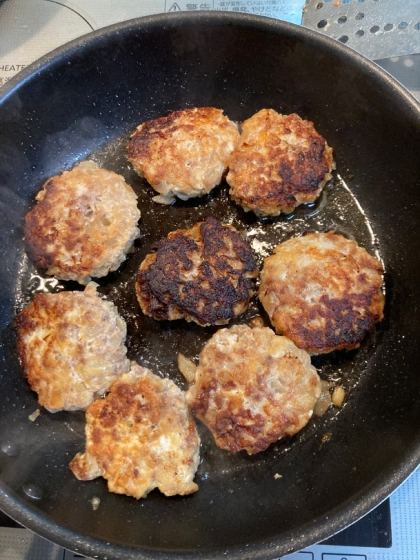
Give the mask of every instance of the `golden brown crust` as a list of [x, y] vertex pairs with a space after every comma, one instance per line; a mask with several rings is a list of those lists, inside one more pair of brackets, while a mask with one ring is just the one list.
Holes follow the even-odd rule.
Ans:
[[240, 145], [232, 154], [229, 163], [229, 172], [226, 179], [231, 188], [230, 193], [234, 201], [240, 205], [247, 211], [251, 210], [258, 215], [269, 215], [276, 216], [282, 212], [289, 213], [300, 204], [314, 201], [319, 195], [324, 185], [331, 177], [330, 173], [333, 168], [332, 150], [321, 135], [317, 133], [311, 121], [303, 120], [296, 114], [282, 115], [271, 109], [263, 109], [243, 123]]
[[232, 452], [244, 450], [251, 454], [264, 450], [272, 443], [284, 437], [293, 435], [306, 425], [311, 416], [316, 401], [320, 394], [320, 379], [307, 353], [298, 349], [288, 338], [276, 336], [272, 330], [266, 327], [252, 329], [245, 325], [235, 325], [229, 329], [220, 329], [210, 340], [200, 354], [195, 383], [186, 394], [187, 401], [193, 412], [211, 431], [218, 446]]
[[132, 136], [129, 144], [128, 157], [139, 176], [143, 176], [162, 197], [156, 197], [157, 202], [171, 204], [176, 196], [184, 200], [192, 197], [202, 196], [219, 184], [227, 168], [227, 160], [237, 145], [240, 137], [237, 125], [224, 116], [221, 110], [210, 107], [204, 107], [176, 111], [164, 117], [148, 121], [140, 125]]
[[122, 375], [112, 386], [106, 398], [94, 402], [88, 409], [86, 415], [86, 453], [78, 453], [69, 465], [78, 480], [89, 480], [101, 476], [107, 479], [109, 491], [129, 495], [138, 499], [144, 497], [156, 487], [167, 496], [193, 493], [199, 488], [193, 479], [199, 463], [199, 440], [194, 421], [188, 409], [184, 395], [170, 379], [161, 379], [145, 368], [134, 365], [129, 373]]
[[39, 267], [61, 279], [78, 281], [82, 284], [87, 284], [91, 277], [101, 277], [118, 268], [126, 256], [139, 232], [137, 225], [140, 213], [137, 207], [137, 196], [120, 175], [104, 169], [100, 169], [92, 162], [84, 162], [72, 170], [51, 178], [44, 184], [43, 189], [37, 196], [38, 203], [25, 217], [25, 241], [28, 253], [32, 261]]
[[381, 262], [369, 254], [354, 241], [347, 239], [331, 231], [327, 233], [312, 232], [300, 237], [291, 239], [276, 247], [273, 255], [264, 260], [259, 293], [260, 299], [278, 333], [283, 334], [293, 340], [297, 346], [315, 354], [326, 353], [336, 350], [357, 348], [366, 334], [374, 324], [383, 318], [384, 296], [382, 291], [383, 269]]
[[147, 255], [140, 268], [136, 284], [137, 297], [142, 310], [147, 315], [159, 320], [184, 318], [202, 325], [226, 324], [229, 320], [242, 314], [247, 308], [253, 294], [252, 279], [256, 277], [258, 272], [250, 246], [236, 229], [231, 226], [222, 224], [213, 218], [208, 218], [188, 230], [178, 230], [171, 233], [157, 244], [155, 253]]
[[18, 349], [27, 379], [32, 389], [38, 393], [39, 403], [50, 411], [84, 409], [98, 396], [104, 393], [115, 379], [122, 373], [129, 370], [129, 362], [126, 357], [126, 348], [124, 344], [126, 335], [126, 326], [113, 303], [101, 299], [96, 292], [96, 284], [90, 283], [83, 292], [38, 293], [31, 304], [16, 316], [15, 322]]

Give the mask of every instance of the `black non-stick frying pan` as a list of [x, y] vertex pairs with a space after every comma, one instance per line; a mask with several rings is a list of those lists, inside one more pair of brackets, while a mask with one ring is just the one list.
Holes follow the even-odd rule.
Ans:
[[[418, 333], [420, 328], [419, 235], [420, 197], [420, 107], [400, 85], [372, 63], [342, 45], [306, 29], [269, 19], [224, 13], [194, 13], [140, 19], [112, 26], [73, 42], [41, 60], [8, 83], [0, 100], [1, 316], [1, 343], [0, 506], [5, 512], [39, 534], [70, 549], [99, 558], [273, 558], [318, 542], [357, 520], [387, 497], [420, 463], [420, 387]], [[141, 234], [134, 251], [118, 271], [99, 281], [101, 294], [115, 302], [128, 324], [129, 357], [186, 387], [175, 365], [178, 349], [194, 359], [214, 329], [202, 329], [182, 321], [158, 323], [141, 315], [133, 291], [136, 269], [153, 242], [177, 227], [189, 227], [210, 214], [235, 225], [246, 232], [259, 260], [278, 242], [309, 229], [340, 231], [383, 259], [386, 270], [386, 317], [357, 350], [312, 359], [323, 377], [343, 384], [347, 390], [345, 406], [312, 421], [300, 434], [255, 456], [230, 455], [216, 448], [202, 425], [202, 460], [196, 477], [201, 489], [192, 496], [168, 498], [155, 491], [143, 501], [107, 493], [105, 481], [77, 482], [67, 465], [84, 443], [84, 412], [50, 414], [43, 410], [33, 423], [27, 417], [38, 408], [36, 397], [23, 377], [15, 346], [13, 318], [39, 290], [80, 289], [75, 284], [50, 281], [28, 261], [23, 248], [22, 220], [46, 178], [88, 157], [123, 174], [139, 195]], [[295, 112], [312, 121], [334, 149], [338, 172], [316, 205], [300, 208], [286, 219], [258, 220], [229, 201], [225, 183], [207, 197], [163, 208], [151, 202], [152, 189], [134, 174], [125, 156], [128, 137], [140, 122], [190, 106], [220, 106], [231, 119], [240, 122], [262, 108], [271, 107], [283, 113]], [[255, 301], [241, 322], [263, 312]], [[96, 511], [92, 506], [93, 497], [101, 499]]]

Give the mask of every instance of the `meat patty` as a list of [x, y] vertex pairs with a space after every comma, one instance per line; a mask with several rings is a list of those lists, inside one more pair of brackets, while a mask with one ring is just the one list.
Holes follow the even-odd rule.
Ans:
[[240, 137], [237, 125], [224, 116], [222, 110], [210, 107], [204, 107], [176, 111], [166, 116], [142, 123], [132, 136], [129, 144], [128, 157], [136, 172], [147, 180], [160, 195], [152, 199], [163, 204], [172, 204], [177, 196], [184, 200], [206, 194], [219, 184], [227, 168], [228, 158], [237, 145]]
[[259, 273], [250, 246], [233, 226], [222, 224], [211, 217], [199, 223], [189, 230], [179, 230], [172, 232], [155, 246], [156, 252], [148, 255], [141, 264], [136, 284], [137, 298], [143, 313], [158, 320], [170, 320], [183, 318], [189, 321], [193, 321], [202, 326], [226, 324], [229, 320], [242, 314], [247, 308], [253, 293], [253, 280]]
[[311, 121], [303, 120], [296, 114], [282, 115], [271, 109], [263, 109], [243, 123], [240, 143], [229, 160], [229, 172], [226, 179], [231, 188], [229, 192], [235, 202], [243, 207], [245, 211], [252, 211], [259, 216], [269, 215], [276, 216], [282, 212], [289, 213], [302, 203], [312, 202], [318, 197], [326, 182], [332, 178], [330, 174], [333, 168], [332, 150], [321, 135], [317, 133]]
[[39, 403], [50, 411], [85, 409], [95, 398], [103, 394], [120, 374], [129, 371], [129, 362], [126, 357], [126, 348], [124, 344], [126, 335], [126, 325], [113, 303], [100, 298], [96, 291], [96, 283], [90, 282], [83, 292], [37, 293], [30, 305], [17, 315], [15, 322], [18, 349], [27, 379], [32, 389], [38, 393]]
[[61, 175], [50, 178], [36, 197], [38, 204], [25, 216], [25, 240], [28, 253], [33, 262], [49, 274], [64, 280], [74, 280], [82, 284], [87, 284], [91, 277], [102, 277], [117, 269], [124, 260], [134, 241], [139, 235], [137, 223], [141, 215], [137, 207], [137, 195], [119, 174], [103, 169], [99, 169], [94, 162], [83, 162], [70, 171], [66, 171]]
[[311, 364], [309, 354], [297, 348], [287, 337], [278, 336], [268, 327], [251, 328], [245, 325], [235, 325], [228, 329], [222, 329], [215, 333], [200, 353], [195, 382], [186, 393], [187, 401], [193, 412], [211, 431], [219, 448], [234, 452], [245, 450], [251, 455], [262, 451], [272, 443], [284, 437], [293, 435], [305, 426], [311, 417], [315, 403], [321, 392], [321, 383], [315, 368]]
[[273, 255], [265, 259], [261, 277], [259, 297], [277, 332], [293, 340], [297, 346], [315, 354], [326, 353], [336, 350], [357, 348], [366, 334], [374, 324], [383, 318], [384, 296], [382, 291], [383, 269], [381, 262], [369, 254], [355, 242], [331, 231], [327, 233], [312, 232], [300, 237], [291, 239], [277, 246]]
[[70, 464], [70, 468], [79, 480], [89, 480], [101, 476], [108, 480], [108, 489], [112, 492], [129, 495], [138, 499], [144, 497], [156, 487], [167, 496], [190, 494], [199, 488], [193, 480], [199, 463], [199, 448], [200, 442], [192, 416], [189, 410], [183, 393], [171, 380], [158, 377], [146, 368], [134, 365], [129, 373], [122, 375], [112, 386], [106, 398], [94, 402], [88, 409], [86, 415], [86, 452], [77, 454]]

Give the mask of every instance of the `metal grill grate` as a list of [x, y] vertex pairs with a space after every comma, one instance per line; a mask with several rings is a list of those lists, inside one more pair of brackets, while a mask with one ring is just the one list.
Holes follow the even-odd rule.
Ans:
[[303, 25], [316, 30], [344, 43], [368, 57], [372, 59], [379, 59], [420, 53], [420, 0], [307, 0], [303, 10]]

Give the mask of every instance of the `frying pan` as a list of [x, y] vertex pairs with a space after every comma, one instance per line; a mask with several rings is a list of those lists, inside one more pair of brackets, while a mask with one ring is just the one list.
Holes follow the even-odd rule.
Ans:
[[[417, 341], [420, 325], [419, 236], [420, 194], [420, 105], [392, 78], [368, 60], [340, 44], [304, 28], [269, 19], [230, 13], [190, 13], [154, 16], [118, 24], [78, 39], [39, 61], [7, 84], [0, 99], [1, 265], [1, 345], [0, 506], [6, 513], [37, 533], [69, 549], [100, 558], [274, 558], [315, 543], [334, 534], [367, 513], [395, 490], [420, 463], [420, 382]], [[136, 269], [154, 241], [177, 227], [187, 227], [211, 214], [242, 228], [261, 247], [270, 248], [277, 242], [308, 229], [336, 229], [381, 256], [385, 264], [386, 308], [384, 321], [368, 335], [360, 349], [313, 359], [324, 378], [338, 377], [347, 390], [346, 405], [310, 422], [300, 434], [255, 456], [231, 455], [215, 448], [204, 427], [199, 427], [203, 442], [197, 481], [201, 488], [192, 496], [167, 498], [156, 491], [141, 501], [108, 493], [103, 479], [81, 483], [69, 472], [68, 463], [84, 444], [84, 412], [47, 414], [44, 410], [33, 423], [27, 417], [38, 408], [36, 397], [24, 380], [16, 351], [12, 317], [40, 290], [79, 289], [73, 283], [57, 283], [36, 270], [24, 255], [22, 221], [46, 178], [88, 157], [123, 174], [139, 195], [142, 232], [134, 251], [118, 271], [99, 281], [101, 293], [116, 303], [128, 324], [128, 356], [184, 386], [175, 364], [178, 349], [194, 359], [214, 329], [200, 329], [182, 321], [158, 324], [140, 314], [133, 291]], [[338, 174], [316, 206], [301, 209], [288, 219], [259, 220], [230, 203], [224, 183], [207, 197], [163, 208], [151, 203], [152, 189], [136, 176], [124, 156], [129, 135], [140, 122], [190, 106], [220, 106], [231, 119], [240, 122], [265, 106], [312, 120], [334, 150]], [[263, 312], [255, 301], [243, 321]], [[100, 498], [99, 508], [92, 510], [92, 498]]]

